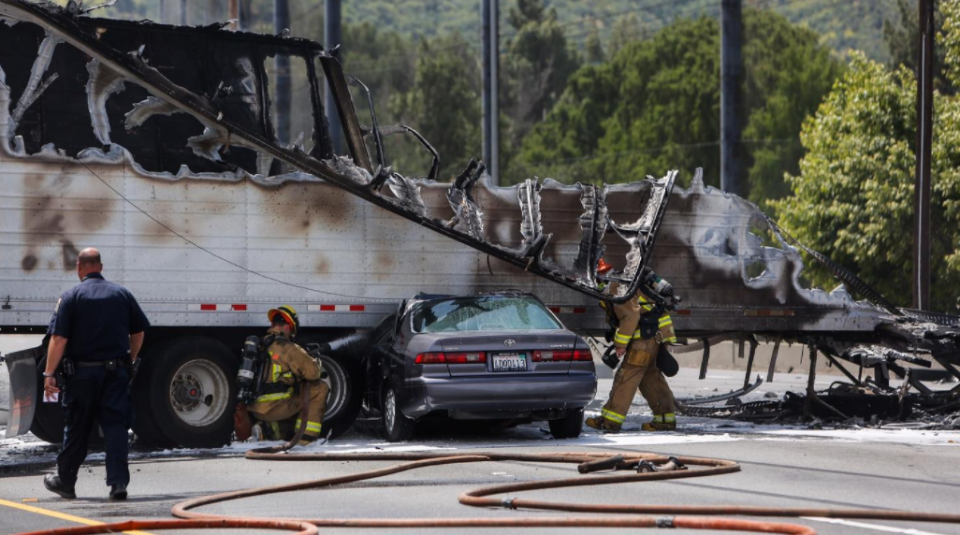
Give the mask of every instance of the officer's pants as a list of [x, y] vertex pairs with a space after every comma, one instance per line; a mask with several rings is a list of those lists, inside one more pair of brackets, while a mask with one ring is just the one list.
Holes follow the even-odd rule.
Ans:
[[673, 395], [663, 375], [656, 365], [656, 357], [660, 344], [654, 339], [635, 339], [629, 346], [625, 357], [615, 376], [610, 396], [601, 413], [607, 421], [607, 426], [618, 430], [622, 425], [638, 388], [656, 416], [675, 412], [675, 404]]
[[95, 421], [99, 422], [104, 435], [106, 456], [106, 485], [127, 485], [130, 479], [127, 461], [128, 457], [128, 433], [132, 412], [129, 394], [129, 375], [122, 367], [108, 373], [104, 367], [77, 367], [76, 373], [62, 390], [62, 401], [65, 423], [63, 448], [57, 458], [58, 474], [64, 484], [71, 486], [75, 484], [79, 469], [87, 455], [88, 441]]
[[[293, 424], [292, 428], [294, 433], [300, 427], [301, 399], [302, 394], [292, 394], [290, 397], [273, 401], [254, 403], [248, 407], [249, 413], [258, 420], [266, 422], [280, 423], [290, 419]], [[307, 415], [307, 428], [304, 435], [308, 440], [318, 438], [321, 434], [322, 423], [329, 387], [323, 382], [318, 380], [300, 384], [302, 388], [309, 388], [309, 397]]]

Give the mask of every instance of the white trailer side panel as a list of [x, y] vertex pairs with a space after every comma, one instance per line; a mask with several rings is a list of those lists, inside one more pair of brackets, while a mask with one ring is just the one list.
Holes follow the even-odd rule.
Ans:
[[[298, 308], [305, 326], [367, 326], [395, 308], [397, 302], [416, 293], [464, 294], [508, 287], [532, 292], [567, 315], [575, 307], [593, 312], [596, 304], [576, 293], [521, 271], [437, 234], [307, 175], [288, 175], [281, 180], [241, 179], [219, 175], [166, 175], [140, 172], [124, 157], [115, 163], [87, 162], [37, 156], [20, 157], [0, 155], [0, 223], [5, 254], [0, 257], [0, 325], [9, 327], [46, 325], [58, 295], [76, 283], [75, 263], [78, 250], [91, 245], [101, 250], [105, 276], [131, 289], [155, 326], [262, 326], [266, 309], [284, 302]], [[571, 262], [577, 252], [576, 210], [555, 224], [569, 226], [571, 240], [558, 239], [552, 250], [565, 262]], [[432, 209], [445, 210], [445, 185], [425, 186], [425, 198]], [[515, 223], [490, 229], [503, 243], [520, 238]]]

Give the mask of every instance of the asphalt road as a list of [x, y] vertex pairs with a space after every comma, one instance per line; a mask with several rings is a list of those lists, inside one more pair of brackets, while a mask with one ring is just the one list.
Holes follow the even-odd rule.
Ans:
[[[680, 417], [681, 432], [646, 434], [635, 431], [649, 413], [638, 396], [622, 435], [599, 435], [590, 431], [574, 441], [552, 440], [536, 423], [497, 431], [463, 424], [430, 429], [409, 443], [390, 445], [365, 432], [353, 432], [328, 445], [311, 447], [314, 451], [440, 450], [455, 453], [472, 453], [489, 450], [535, 453], [557, 451], [649, 452], [730, 459], [743, 465], [740, 473], [698, 479], [570, 488], [516, 494], [523, 497], [574, 503], [860, 507], [960, 513], [960, 431], [813, 429], [802, 426], [756, 426], [699, 418]], [[170, 508], [181, 500], [206, 494], [350, 474], [396, 463], [390, 462], [269, 462], [244, 460], [241, 446], [219, 451], [137, 452], [132, 465], [131, 498], [126, 502], [108, 502], [103, 462], [91, 462], [81, 470], [77, 501], [66, 501], [52, 495], [42, 487], [42, 475], [51, 471], [52, 448], [0, 440], [0, 474], [0, 535], [135, 518], [170, 519]], [[205, 511], [236, 515], [313, 518], [499, 518], [569, 516], [563, 513], [470, 508], [457, 503], [458, 494], [481, 486], [577, 476], [575, 466], [510, 462], [465, 464], [423, 469], [347, 486], [246, 499], [207, 507]], [[929, 533], [960, 535], [960, 525], [900, 524], [874, 521], [772, 520], [803, 523], [826, 534]], [[684, 369], [671, 382], [678, 397], [719, 394], [742, 385], [743, 371], [712, 369], [706, 382], [696, 380], [696, 369]], [[802, 374], [781, 374], [772, 385], [764, 385], [750, 396], [759, 400], [769, 391], [781, 396], [784, 390], [802, 390], [806, 379]], [[597, 410], [609, 391], [610, 381], [605, 373], [591, 410]], [[491, 533], [489, 529], [443, 531], [443, 533]], [[557, 529], [528, 529], [522, 533], [554, 533]], [[358, 530], [322, 529], [322, 533], [346, 533]], [[416, 530], [373, 530], [406, 534]], [[821, 388], [835, 378], [821, 377]], [[211, 531], [182, 531], [165, 533], [207, 533]], [[617, 534], [624, 530], [592, 530]]]
[[[537, 439], [510, 447], [501, 447], [515, 441], [515, 430], [455, 437], [439, 432], [417, 445], [446, 447], [455, 439], [459, 450], [482, 451], [469, 445], [474, 442], [500, 446], [497, 451], [535, 452], [556, 451], [654, 451], [666, 454], [715, 457], [739, 461], [743, 468], [740, 473], [674, 482], [651, 482], [541, 491], [524, 496], [561, 502], [737, 505], [893, 508], [919, 511], [958, 512], [957, 499], [960, 494], [960, 447], [866, 442], [813, 438], [763, 438], [721, 434], [700, 442], [681, 434], [646, 438], [632, 433], [633, 444], [625, 445], [592, 434], [578, 442], [592, 441], [593, 446], [567, 446], [564, 441]], [[124, 503], [107, 502], [103, 466], [84, 468], [77, 488], [80, 499], [66, 502], [44, 491], [40, 472], [9, 476], [0, 481], [0, 534], [75, 525], [77, 520], [53, 517], [53, 513], [106, 522], [135, 518], [168, 518], [173, 503], [204, 494], [341, 475], [394, 464], [390, 462], [269, 462], [230, 458], [186, 457], [135, 461], [132, 465], [131, 499]], [[555, 515], [563, 513], [477, 509], [461, 506], [456, 499], [461, 492], [493, 484], [577, 476], [574, 466], [513, 462], [472, 464], [429, 468], [344, 487], [252, 498], [206, 507], [207, 512], [256, 516], [359, 518], [520, 517]], [[805, 519], [797, 521], [814, 527], [819, 533], [865, 533], [876, 532], [960, 534], [960, 525], [902, 525], [872, 521], [841, 524]], [[556, 530], [532, 529], [523, 533], [548, 533]], [[357, 531], [324, 529], [323, 534]], [[444, 530], [444, 533], [465, 533], [471, 530]], [[42, 508], [27, 512], [15, 506]], [[660, 443], [643, 446], [645, 440]]]

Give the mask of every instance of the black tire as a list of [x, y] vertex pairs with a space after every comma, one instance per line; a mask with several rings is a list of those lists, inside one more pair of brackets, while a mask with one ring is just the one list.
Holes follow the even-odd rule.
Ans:
[[[219, 447], [230, 443], [233, 427], [233, 417], [237, 394], [236, 380], [238, 363], [232, 352], [221, 342], [206, 337], [184, 337], [172, 341], [151, 358], [152, 363], [144, 377], [137, 381], [147, 392], [138, 392], [138, 397], [145, 397], [148, 403], [140, 405], [136, 418], [140, 420], [151, 419], [165, 439], [176, 445], [193, 448]], [[142, 431], [148, 427], [138, 424]]]
[[[321, 378], [330, 389], [327, 399], [321, 434], [325, 437], [335, 438], [348, 431], [357, 419], [361, 408], [364, 381], [359, 359], [353, 354], [343, 353], [321, 354], [322, 373]], [[296, 342], [305, 346], [309, 343], [323, 341], [319, 337], [307, 335], [303, 337], [297, 337]]]
[[576, 438], [580, 436], [582, 430], [584, 419], [584, 408], [577, 409], [569, 409], [563, 418], [555, 420], [548, 421], [550, 431], [554, 438], [559, 439], [565, 439]]
[[132, 427], [136, 437], [137, 444], [152, 447], [169, 448], [177, 445], [164, 435], [154, 416], [155, 412], [151, 404], [151, 385], [155, 384], [155, 375], [160, 357], [167, 349], [168, 343], [163, 343], [146, 348], [139, 357], [140, 363], [131, 391], [134, 413], [133, 423]]
[[387, 382], [383, 394], [381, 412], [381, 431], [383, 438], [389, 442], [396, 442], [405, 441], [411, 438], [415, 432], [416, 424], [415, 420], [407, 417], [399, 410], [397, 402], [399, 380], [395, 379]]

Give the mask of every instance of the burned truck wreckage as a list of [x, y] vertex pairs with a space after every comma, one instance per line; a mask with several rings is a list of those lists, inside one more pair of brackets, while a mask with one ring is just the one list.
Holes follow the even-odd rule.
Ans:
[[[25, 274], [14, 290], [3, 289], [0, 332], [42, 332], [58, 295], [70, 280], [76, 239], [110, 239], [113, 247], [145, 247], [139, 269], [172, 261], [159, 259], [159, 240], [175, 243], [177, 261], [224, 265], [220, 290], [203, 290], [210, 303], [231, 303], [230, 291], [244, 292], [250, 305], [226, 305], [228, 313], [214, 320], [192, 313], [212, 309], [176, 302], [174, 294], [195, 294], [191, 279], [155, 298], [150, 320], [175, 327], [244, 327], [242, 314], [279, 297], [263, 287], [283, 287], [287, 298], [311, 311], [312, 296], [357, 298], [343, 291], [384, 275], [369, 269], [329, 274], [328, 261], [314, 255], [317, 227], [328, 224], [357, 248], [376, 241], [380, 250], [366, 260], [392, 264], [403, 280], [394, 291], [385, 281], [364, 290], [365, 305], [350, 305], [349, 311], [391, 313], [412, 288], [436, 293], [509, 287], [535, 291], [572, 329], [595, 336], [605, 329], [597, 300], [623, 302], [637, 291], [645, 266], [665, 275], [683, 299], [674, 315], [683, 350], [703, 350], [701, 378], [707, 374], [711, 344], [732, 339], [750, 352], [743, 390], [750, 390], [754, 354], [759, 341], [801, 343], [810, 348], [811, 378], [801, 412], [825, 418], [864, 416], [857, 401], [840, 403], [849, 397], [891, 400], [898, 415], [909, 396], [920, 407], [944, 411], [955, 410], [960, 391], [931, 388], [931, 379], [960, 378], [960, 318], [895, 307], [853, 275], [816, 252], [806, 251], [844, 282], [833, 292], [801, 287], [802, 247], [747, 201], [704, 185], [699, 172], [687, 190], [674, 185], [678, 172], [630, 184], [572, 185], [533, 178], [511, 187], [494, 187], [477, 161], [449, 182], [440, 182], [442, 157], [413, 128], [403, 125], [380, 127], [370, 103], [370, 125], [362, 125], [350, 88], [369, 103], [367, 87], [345, 74], [336, 56], [311, 40], [233, 32], [220, 25], [193, 28], [95, 18], [73, 1], [66, 8], [21, 0], [0, 0], [0, 180], [5, 191], [3, 228], [23, 228], [0, 262], [6, 280]], [[278, 56], [289, 56], [309, 97], [296, 112], [305, 131], [290, 145], [280, 143], [272, 115], [271, 76], [264, 63]], [[38, 352], [7, 356], [13, 405], [9, 434], [27, 432], [34, 417]], [[382, 138], [391, 134], [411, 134], [433, 158], [427, 177], [411, 178], [391, 169]], [[271, 261], [251, 253], [259, 237], [293, 233], [302, 252], [284, 258], [284, 270], [270, 270]], [[818, 396], [812, 385], [819, 354], [844, 371], [852, 386]], [[196, 219], [227, 217], [244, 233], [237, 245], [211, 246], [203, 240], [226, 230], [210, 223], [200, 237]], [[326, 87], [333, 94], [348, 154], [335, 154], [321, 97]], [[606, 295], [598, 288], [596, 265], [601, 255], [619, 269], [620, 295]], [[438, 235], [462, 256], [442, 258], [433, 243], [406, 246], [416, 254], [390, 261], [391, 249]], [[152, 281], [137, 278], [137, 259], [124, 257], [118, 277], [135, 290]], [[174, 186], [199, 207], [194, 213], [164, 212]], [[294, 195], [314, 203], [304, 214], [267, 213]], [[306, 317], [305, 327], [370, 328], [372, 319], [327, 324]], [[375, 212], [391, 218], [358, 231], [350, 226]], [[689, 412], [710, 413], [701, 406], [721, 399], [687, 400]], [[428, 262], [450, 272], [435, 278], [422, 267]], [[266, 208], [255, 214], [250, 207], [254, 197]], [[320, 313], [340, 305], [315, 305]]]

